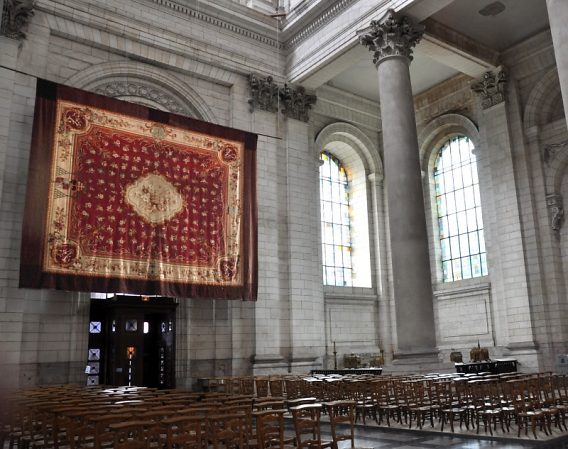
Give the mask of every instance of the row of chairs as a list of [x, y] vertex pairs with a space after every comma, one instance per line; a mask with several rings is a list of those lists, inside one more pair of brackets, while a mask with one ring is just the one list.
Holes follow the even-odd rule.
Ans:
[[[109, 447], [117, 449], [157, 448], [226, 449], [267, 449], [271, 447], [284, 447], [311, 448], [315, 445], [329, 444], [321, 441], [320, 424], [321, 412], [324, 408], [330, 417], [334, 445], [346, 437], [338, 433], [335, 423], [351, 422], [349, 437], [354, 448], [354, 412], [355, 404], [351, 401], [327, 404], [313, 404], [314, 398], [291, 401], [289, 411], [282, 397], [254, 398], [249, 395], [230, 395], [222, 393], [195, 393], [183, 391], [128, 388], [81, 388], [73, 386], [57, 386], [32, 389], [18, 392], [5, 400], [12, 406], [2, 415], [0, 447], [4, 447], [4, 440], [8, 440], [8, 447], [69, 449], [84, 448], [101, 449]], [[285, 435], [285, 415], [291, 412], [296, 435]]]

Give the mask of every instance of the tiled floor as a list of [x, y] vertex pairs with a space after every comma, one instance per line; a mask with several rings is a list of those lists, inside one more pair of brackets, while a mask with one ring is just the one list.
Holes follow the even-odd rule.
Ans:
[[[386, 429], [375, 427], [367, 427], [357, 426], [355, 435], [356, 439], [355, 444], [356, 448], [390, 449], [434, 449], [438, 448], [447, 449], [525, 449], [531, 448], [540, 449], [568, 449], [568, 436], [548, 442], [527, 440], [521, 441], [509, 439], [503, 439], [495, 440], [470, 437], [445, 435], [429, 432], [410, 431], [399, 429]], [[331, 439], [329, 432], [329, 425], [322, 423], [322, 439]], [[351, 445], [347, 442], [343, 442], [338, 449], [346, 449]]]

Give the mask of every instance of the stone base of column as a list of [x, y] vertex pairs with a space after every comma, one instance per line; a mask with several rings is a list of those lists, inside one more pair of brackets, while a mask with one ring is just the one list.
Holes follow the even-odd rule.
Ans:
[[435, 349], [423, 349], [412, 351], [399, 351], [394, 354], [394, 358], [391, 365], [386, 366], [382, 369], [384, 374], [402, 374], [425, 373], [436, 372], [438, 373], [455, 372], [455, 366], [451, 363], [445, 363], [440, 360], [439, 355], [439, 351]]
[[503, 357], [516, 359], [518, 363], [517, 370], [524, 372], [537, 372], [543, 370], [541, 359], [542, 355], [537, 343], [530, 341], [525, 342], [516, 342], [507, 344], [503, 352]]

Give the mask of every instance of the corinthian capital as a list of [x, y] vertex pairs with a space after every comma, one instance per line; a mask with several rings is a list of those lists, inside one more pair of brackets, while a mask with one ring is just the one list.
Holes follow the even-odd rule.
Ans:
[[488, 71], [478, 80], [471, 85], [471, 89], [477, 94], [481, 100], [482, 109], [486, 109], [490, 107], [505, 101], [505, 85], [507, 80], [506, 73], [503, 67], [499, 67], [496, 71]]
[[386, 58], [393, 57], [405, 57], [411, 62], [413, 49], [421, 39], [424, 31], [424, 26], [413, 24], [408, 17], [396, 14], [394, 10], [389, 9], [385, 15], [378, 21], [372, 21], [370, 27], [360, 31], [358, 33], [360, 43], [365, 46], [374, 53], [373, 62], [377, 65]]

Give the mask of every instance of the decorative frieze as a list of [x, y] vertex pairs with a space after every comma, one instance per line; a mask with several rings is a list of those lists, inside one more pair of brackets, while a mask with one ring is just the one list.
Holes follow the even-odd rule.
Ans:
[[26, 27], [34, 13], [35, 0], [4, 0], [2, 11], [0, 34], [15, 39], [24, 39]]
[[565, 215], [563, 205], [563, 198], [561, 194], [555, 193], [546, 195], [546, 200], [551, 219], [551, 228], [554, 233], [558, 236], [561, 228], [564, 222]]
[[248, 101], [251, 113], [257, 109], [273, 112], [281, 111], [286, 117], [306, 122], [309, 120], [309, 112], [318, 99], [315, 95], [308, 94], [302, 86], [297, 87], [286, 84], [279, 86], [275, 83], [272, 77], [260, 78], [253, 74], [249, 75], [249, 86], [251, 98]]
[[377, 66], [384, 58], [395, 57], [404, 57], [411, 61], [413, 49], [421, 39], [424, 32], [424, 26], [413, 24], [409, 18], [405, 16], [399, 16], [394, 10], [390, 9], [380, 20], [372, 21], [369, 27], [358, 32], [359, 39], [360, 43], [368, 48], [374, 54], [373, 61]]
[[507, 79], [505, 70], [502, 68], [498, 68], [496, 72], [491, 71], [485, 72], [482, 78], [472, 84], [471, 89], [480, 97], [482, 109], [487, 109], [495, 105], [505, 101], [505, 86]]

